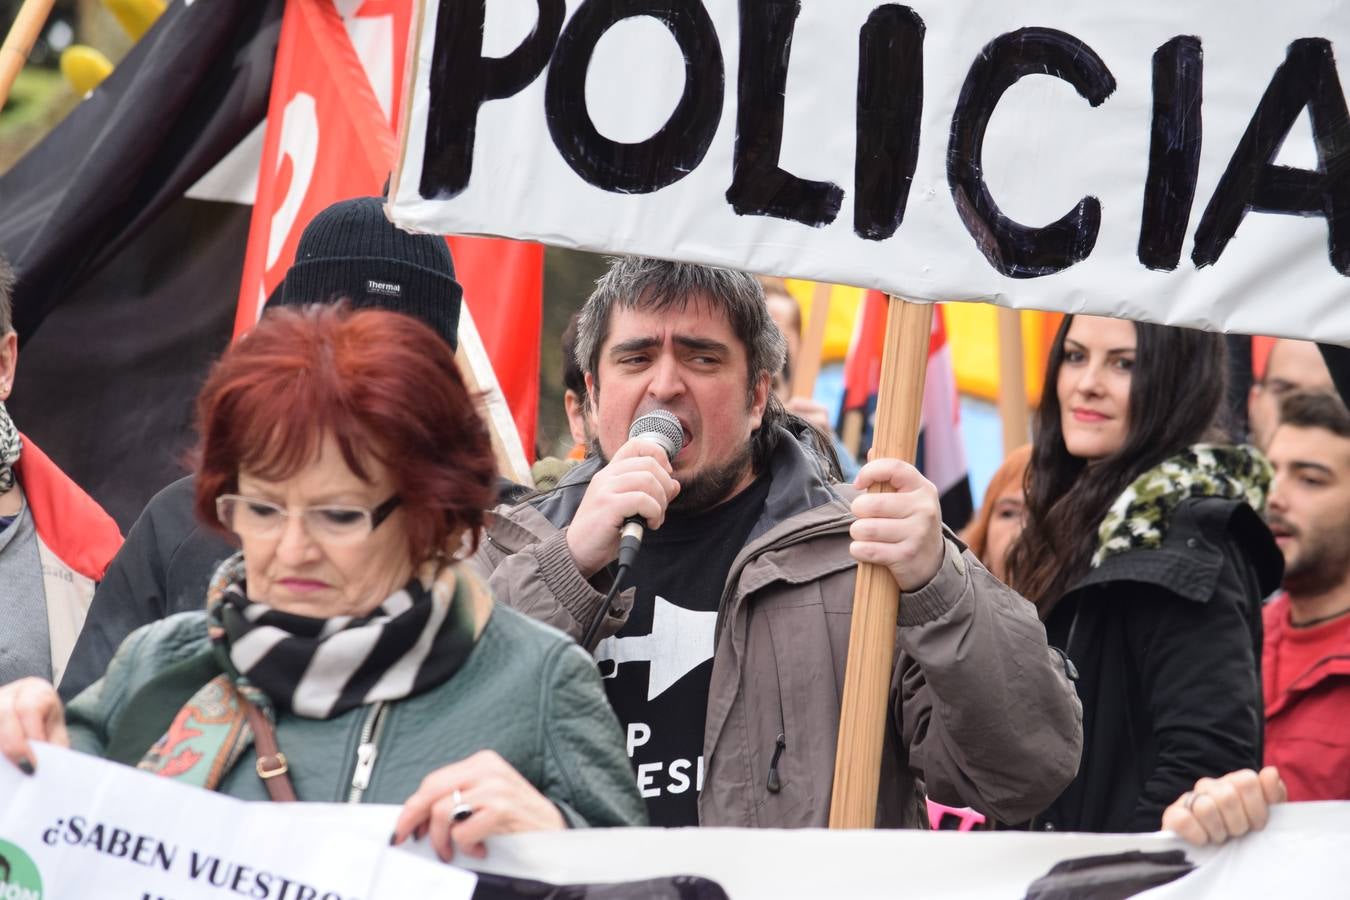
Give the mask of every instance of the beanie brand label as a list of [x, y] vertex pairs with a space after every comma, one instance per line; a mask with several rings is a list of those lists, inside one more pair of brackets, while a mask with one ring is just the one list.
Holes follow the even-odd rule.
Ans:
[[370, 294], [376, 294], [393, 297], [399, 297], [402, 293], [401, 284], [370, 279], [367, 282], [367, 292]]

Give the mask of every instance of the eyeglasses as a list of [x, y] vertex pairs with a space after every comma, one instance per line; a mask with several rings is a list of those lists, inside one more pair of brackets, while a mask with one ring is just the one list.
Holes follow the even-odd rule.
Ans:
[[306, 531], [313, 540], [332, 545], [353, 544], [365, 539], [401, 504], [401, 498], [394, 496], [372, 509], [358, 506], [334, 505], [314, 505], [292, 512], [273, 502], [237, 495], [222, 495], [216, 499], [216, 510], [220, 522], [240, 537], [257, 538], [271, 538], [281, 534], [286, 520], [294, 516], [301, 518]]

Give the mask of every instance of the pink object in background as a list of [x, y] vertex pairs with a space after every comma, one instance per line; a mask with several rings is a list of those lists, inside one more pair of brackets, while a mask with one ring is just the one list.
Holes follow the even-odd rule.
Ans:
[[980, 825], [986, 822], [985, 816], [968, 807], [958, 808], [951, 807], [926, 798], [930, 826], [932, 830], [942, 830], [942, 822], [945, 817], [950, 815], [958, 819], [960, 823], [956, 830], [964, 832], [973, 830], [976, 825]]

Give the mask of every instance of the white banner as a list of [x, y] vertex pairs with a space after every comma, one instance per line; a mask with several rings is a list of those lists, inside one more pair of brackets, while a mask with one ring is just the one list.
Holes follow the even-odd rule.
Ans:
[[[0, 899], [13, 900], [96, 897], [111, 900], [227, 900], [235, 895], [270, 900], [469, 900], [476, 876], [436, 860], [426, 842], [391, 850], [386, 844], [399, 808], [375, 805], [245, 803], [122, 766], [39, 744], [38, 774], [31, 777], [0, 761]], [[457, 860], [482, 871], [556, 884], [611, 883], [692, 874], [716, 881], [733, 900], [908, 897], [1023, 898], [1032, 884], [1066, 861], [1139, 851], [1155, 854], [1180, 851], [1196, 870], [1142, 897], [1228, 899], [1325, 896], [1329, 886], [1350, 884], [1350, 803], [1314, 803], [1279, 806], [1266, 830], [1220, 848], [1192, 848], [1168, 834], [1098, 835], [1003, 832], [955, 832], [695, 829], [585, 829], [492, 838], [486, 860]]]
[[402, 900], [430, 896], [439, 900], [470, 900], [477, 878], [471, 873], [386, 846], [397, 809], [379, 806], [379, 832], [351, 828], [341, 815], [325, 814], [326, 807], [310, 804], [252, 804], [49, 745], [37, 745], [37, 775], [27, 776], [0, 760], [0, 898], [7, 900], [61, 900], [98, 897], [102, 900], [228, 900], [239, 896], [267, 900]]
[[1232, 332], [1276, 334], [1350, 343], [1350, 128], [1335, 55], [1350, 53], [1350, 7], [1334, 0], [1165, 0], [1060, 2], [1053, 0], [916, 0], [907, 6], [864, 0], [492, 0], [423, 0], [415, 70], [390, 214], [403, 227], [434, 232], [494, 234], [592, 250], [632, 252], [886, 290], [915, 300], [980, 300], [1018, 307], [1097, 313]]
[[[487, 860], [473, 864], [481, 870], [563, 884], [638, 880], [680, 874], [700, 875], [720, 883], [732, 900], [951, 898], [971, 900], [1023, 900], [1032, 884], [1066, 861], [1139, 852], [1157, 854], [1180, 850], [1196, 870], [1166, 885], [1135, 896], [1149, 900], [1251, 900], [1338, 896], [1350, 878], [1350, 802], [1290, 804], [1274, 809], [1267, 829], [1217, 848], [1193, 848], [1169, 834], [1095, 835], [1066, 833], [696, 829], [648, 830], [643, 829], [599, 830], [513, 836], [492, 842]], [[1121, 896], [1111, 892], [1062, 891], [1054, 896]]]

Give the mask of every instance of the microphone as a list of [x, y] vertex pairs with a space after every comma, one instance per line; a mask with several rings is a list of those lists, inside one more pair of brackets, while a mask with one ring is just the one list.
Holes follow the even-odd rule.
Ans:
[[[629, 440], [639, 439], [658, 444], [666, 453], [671, 464], [682, 448], [684, 441], [683, 429], [675, 415], [663, 409], [656, 409], [639, 417], [633, 421], [629, 431]], [[618, 565], [621, 569], [631, 567], [635, 560], [645, 532], [646, 522], [641, 516], [630, 516], [622, 526], [618, 555]]]
[[[608, 616], [615, 596], [623, 583], [622, 574], [634, 564], [645, 530], [645, 520], [639, 516], [631, 516], [623, 523], [618, 553], [618, 568], [611, 587], [591, 620], [581, 643], [582, 648], [593, 653], [601, 625]], [[629, 439], [642, 439], [656, 444], [664, 450], [672, 463], [683, 446], [683, 430], [677, 418], [667, 410], [657, 409], [638, 417], [630, 426]]]

